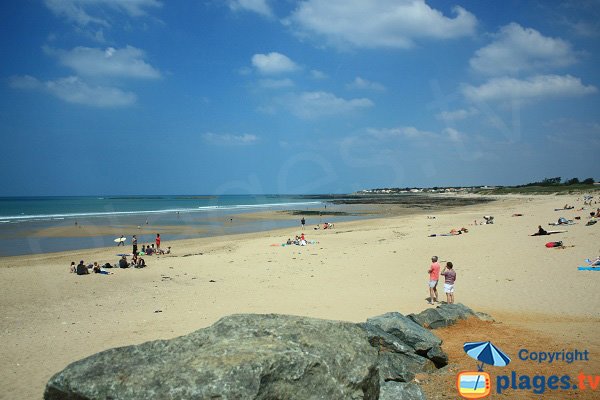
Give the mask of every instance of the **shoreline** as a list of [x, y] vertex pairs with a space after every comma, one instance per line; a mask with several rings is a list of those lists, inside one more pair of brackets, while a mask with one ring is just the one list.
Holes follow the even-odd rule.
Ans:
[[[587, 227], [582, 223], [568, 227], [568, 232], [550, 237], [530, 237], [538, 225], [554, 221], [560, 216], [554, 209], [568, 202], [578, 206], [582, 203], [574, 196], [525, 197], [519, 196], [483, 204], [435, 211], [435, 219], [427, 218], [431, 211], [389, 217], [385, 206], [380, 217], [340, 223], [332, 230], [305, 230], [308, 239], [319, 243], [307, 246], [280, 246], [288, 236], [301, 233], [300, 225], [276, 230], [178, 241], [170, 256], [146, 257], [148, 268], [115, 270], [113, 275], [76, 276], [67, 272], [70, 261], [86, 260], [116, 262], [116, 247], [80, 251], [0, 258], [0, 310], [1, 314], [0, 371], [5, 377], [5, 395], [9, 398], [39, 398], [49, 377], [70, 363], [88, 355], [113, 347], [179, 336], [209, 325], [225, 315], [240, 313], [281, 313], [355, 322], [391, 311], [407, 314], [427, 308], [427, 270], [431, 255], [453, 261], [458, 275], [455, 300], [476, 310], [489, 313], [507, 328], [525, 328], [535, 338], [551, 337], [564, 346], [587, 346], [594, 350], [593, 358], [600, 361], [599, 339], [591, 333], [600, 321], [597, 312], [600, 301], [595, 297], [595, 273], [576, 271], [577, 265], [597, 252], [598, 225]], [[468, 227], [468, 234], [448, 237], [428, 237], [433, 233], [443, 233], [462, 226]], [[544, 242], [557, 239], [574, 246], [563, 249], [547, 249]], [[487, 214], [496, 216], [493, 225], [471, 225]], [[577, 210], [561, 215], [572, 219]]]
[[153, 243], [156, 233], [179, 240], [233, 235], [243, 233], [267, 232], [272, 230], [289, 228], [304, 216], [309, 222], [305, 229], [312, 229], [316, 223], [331, 222], [345, 222], [353, 220], [389, 217], [443, 209], [450, 207], [464, 207], [478, 203], [494, 201], [483, 196], [472, 198], [429, 195], [402, 195], [400, 196], [377, 196], [348, 200], [348, 203], [322, 203], [322, 207], [316, 207], [312, 204], [303, 203], [293, 204], [265, 210], [261, 207], [256, 209], [237, 210], [224, 213], [191, 216], [186, 214], [177, 215], [176, 219], [158, 220], [152, 220], [152, 224], [135, 225], [129, 217], [120, 219], [107, 219], [95, 218], [64, 221], [48, 221], [42, 224], [34, 223], [29, 226], [24, 224], [15, 226], [5, 225], [0, 226], [0, 238], [3, 242], [0, 251], [0, 258], [21, 255], [32, 255], [68, 251], [89, 250], [112, 247], [114, 238], [123, 235], [128, 239], [125, 247], [131, 246], [131, 235], [137, 235], [140, 249], [143, 243]]

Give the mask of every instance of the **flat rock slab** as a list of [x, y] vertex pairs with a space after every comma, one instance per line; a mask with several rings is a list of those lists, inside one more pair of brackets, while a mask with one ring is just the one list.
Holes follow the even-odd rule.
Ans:
[[225, 317], [212, 326], [172, 340], [161, 340], [107, 350], [71, 364], [50, 379], [43, 397], [47, 400], [66, 400], [109, 399], [116, 400], [145, 399], [377, 399], [379, 395], [378, 350], [369, 344], [367, 332], [358, 324], [284, 315], [261, 315], [245, 314]]

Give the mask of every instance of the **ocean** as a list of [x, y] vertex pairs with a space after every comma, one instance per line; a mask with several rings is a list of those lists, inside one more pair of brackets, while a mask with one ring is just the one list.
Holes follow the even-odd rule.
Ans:
[[288, 195], [224, 195], [216, 196], [190, 195], [186, 196], [98, 196], [76, 197], [10, 197], [0, 198], [0, 256], [32, 254], [89, 248], [104, 247], [115, 245], [114, 239], [122, 234], [130, 240], [131, 235], [137, 234], [139, 244], [153, 242], [156, 233], [162, 232], [163, 243], [168, 240], [268, 230], [298, 224], [297, 220], [257, 220], [247, 219], [240, 223], [235, 217], [236, 214], [269, 210], [318, 210], [326, 207], [325, 199], [318, 196]]

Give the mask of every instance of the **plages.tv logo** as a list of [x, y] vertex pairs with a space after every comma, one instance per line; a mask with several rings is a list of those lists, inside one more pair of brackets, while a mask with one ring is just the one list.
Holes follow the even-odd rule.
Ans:
[[458, 374], [456, 382], [457, 389], [461, 397], [468, 399], [478, 399], [486, 397], [491, 394], [491, 378], [489, 374], [483, 371], [483, 367], [485, 364], [504, 367], [510, 363], [510, 358], [490, 342], [485, 342], [470, 342], [464, 343], [463, 348], [468, 355], [478, 361], [477, 367], [477, 371], [463, 371]]

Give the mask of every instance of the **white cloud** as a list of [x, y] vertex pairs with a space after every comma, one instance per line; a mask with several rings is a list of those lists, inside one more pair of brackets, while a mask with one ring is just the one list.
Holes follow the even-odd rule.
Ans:
[[126, 46], [125, 48], [117, 49], [110, 47], [103, 50], [98, 48], [78, 47], [68, 51], [45, 48], [47, 53], [57, 56], [60, 62], [76, 71], [79, 75], [86, 76], [100, 76], [151, 79], [160, 78], [160, 72], [144, 61], [145, 55], [143, 50], [130, 46]]
[[426, 4], [424, 0], [375, 0], [350, 2], [346, 0], [309, 0], [301, 3], [295, 11], [284, 22], [301, 36], [316, 36], [324, 39], [331, 45], [342, 47], [350, 46], [372, 48], [380, 47], [397, 48], [409, 48], [413, 46], [416, 39], [449, 39], [473, 34], [477, 23], [476, 17], [464, 9], [457, 6], [453, 8], [454, 18], [446, 17], [439, 11]]
[[418, 139], [426, 139], [435, 138], [439, 136], [434, 133], [428, 131], [420, 130], [411, 126], [406, 127], [386, 128], [377, 129], [377, 128], [367, 128], [367, 134], [379, 140], [385, 140], [397, 138]]
[[377, 82], [369, 81], [360, 77], [356, 77], [354, 81], [346, 85], [349, 89], [367, 90], [380, 91], [384, 91], [386, 90], [385, 86]]
[[277, 52], [272, 52], [268, 54], [256, 54], [252, 56], [252, 64], [261, 74], [276, 74], [295, 71], [299, 68], [289, 57]]
[[356, 110], [368, 108], [375, 106], [373, 102], [366, 98], [360, 98], [347, 100], [342, 98], [337, 97], [331, 93], [319, 91], [317, 92], [304, 92], [300, 94], [292, 94], [283, 99], [284, 106], [293, 114], [301, 118], [314, 118], [323, 116], [348, 113]]
[[264, 16], [268, 17], [272, 17], [273, 15], [271, 8], [266, 0], [230, 0], [228, 4], [232, 11], [240, 11], [242, 10], [255, 12]]
[[22, 76], [13, 76], [9, 78], [9, 84], [12, 88], [19, 89], [30, 90], [39, 88], [41, 84], [39, 80], [29, 75], [24, 75]]
[[267, 89], [274, 89], [289, 88], [294, 86], [294, 82], [290, 79], [288, 78], [284, 78], [286, 79], [261, 79], [258, 83], [260, 87]]
[[587, 86], [583, 85], [580, 79], [569, 75], [562, 76], [554, 75], [539, 75], [523, 80], [505, 77], [492, 79], [480, 86], [475, 86], [467, 85], [462, 88], [463, 94], [470, 100], [477, 101], [528, 100], [538, 98], [578, 96], [589, 94], [597, 92], [597, 88], [591, 85]]
[[453, 128], [444, 128], [443, 132], [451, 142], [461, 142], [464, 140], [465, 136], [464, 134]]
[[530, 28], [524, 28], [514, 22], [501, 28], [494, 42], [478, 50], [470, 61], [470, 65], [475, 71], [489, 75], [510, 74], [515, 74], [520, 72], [559, 67], [564, 67], [572, 64], [577, 61], [577, 56], [569, 43], [561, 39], [547, 37]]
[[329, 76], [323, 72], [318, 70], [314, 70], [314, 69], [310, 71], [310, 76], [314, 79], [320, 80], [325, 79]]
[[468, 109], [462, 109], [451, 111], [443, 111], [437, 114], [436, 118], [446, 122], [451, 122], [465, 119], [471, 116], [477, 115], [480, 112], [476, 109], [472, 107]]
[[227, 146], [231, 146], [250, 145], [256, 143], [258, 140], [257, 136], [250, 134], [237, 135], [227, 134], [218, 134], [210, 132], [202, 134], [202, 138], [207, 142], [214, 145]]
[[105, 9], [111, 9], [118, 12], [123, 12], [133, 17], [143, 16], [147, 14], [146, 9], [151, 8], [159, 8], [163, 4], [157, 0], [44, 0], [45, 5], [56, 15], [63, 17], [70, 21], [82, 26], [92, 23], [106, 26], [110, 25], [105, 18], [105, 14], [100, 10]]
[[93, 86], [86, 83], [78, 77], [74, 76], [43, 82], [31, 76], [22, 76], [20, 77], [13, 77], [10, 82], [12, 87], [20, 89], [40, 90], [51, 94], [69, 103], [80, 104], [96, 107], [119, 107], [133, 105], [136, 101], [136, 94], [124, 91], [116, 87], [102, 86]]

